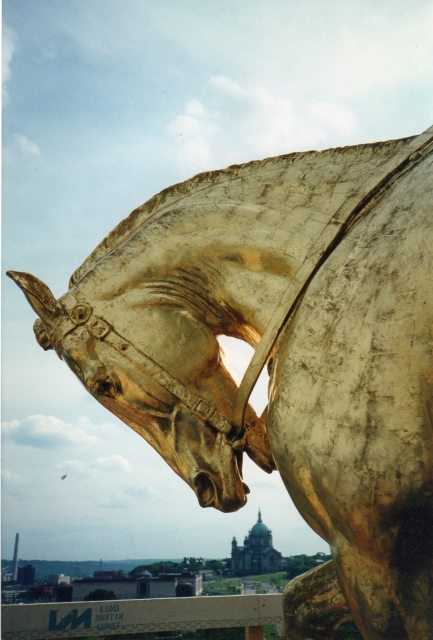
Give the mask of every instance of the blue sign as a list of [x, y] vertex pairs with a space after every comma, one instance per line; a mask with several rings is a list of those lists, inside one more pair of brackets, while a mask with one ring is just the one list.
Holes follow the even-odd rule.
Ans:
[[78, 617], [78, 609], [74, 609], [67, 615], [58, 622], [57, 617], [58, 610], [50, 610], [48, 631], [63, 631], [70, 625], [71, 630], [76, 630], [82, 623], [85, 630], [91, 628], [92, 613], [92, 609], [88, 608]]

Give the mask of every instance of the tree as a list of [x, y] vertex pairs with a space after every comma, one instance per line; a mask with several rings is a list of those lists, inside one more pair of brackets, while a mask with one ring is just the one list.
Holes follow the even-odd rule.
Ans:
[[211, 559], [213, 560], [207, 560], [206, 563], [206, 569], [209, 569], [218, 575], [221, 575], [224, 570], [226, 569], [226, 563], [219, 560]]
[[113, 600], [117, 598], [114, 592], [105, 589], [99, 588], [91, 592], [86, 596], [84, 598], [85, 601], [92, 601]]
[[189, 557], [184, 557], [183, 561], [180, 566], [181, 569], [186, 569], [189, 571], [197, 571], [201, 569], [203, 569], [203, 558]]
[[148, 571], [150, 573], [155, 576], [159, 573], [161, 567], [163, 566], [166, 572], [166, 573], [175, 572], [177, 571], [180, 565], [171, 561], [160, 561], [145, 565], [139, 565], [129, 572], [129, 576], [132, 577], [144, 571]]
[[297, 576], [302, 574], [311, 569], [317, 566], [317, 559], [314, 557], [303, 554], [288, 558], [287, 563], [287, 578], [292, 579]]

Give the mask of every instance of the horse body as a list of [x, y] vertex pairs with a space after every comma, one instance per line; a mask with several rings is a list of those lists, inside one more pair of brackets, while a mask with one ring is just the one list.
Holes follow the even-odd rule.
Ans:
[[330, 543], [337, 574], [359, 628], [370, 638], [433, 638], [432, 618], [424, 613], [432, 602], [431, 585], [433, 534], [433, 432], [433, 341], [432, 251], [431, 176], [432, 158], [417, 167], [375, 206], [374, 213], [360, 222], [327, 261], [312, 283], [278, 346], [270, 392], [271, 398], [267, 429], [283, 480], [294, 501], [311, 526]]
[[425, 564], [430, 556], [422, 527], [431, 515], [431, 427], [426, 406], [432, 399], [431, 304], [431, 217], [424, 188], [430, 165], [426, 161], [400, 180], [376, 205], [378, 210], [359, 221], [315, 276], [275, 350], [272, 367], [268, 429], [270, 449], [262, 421], [248, 407], [245, 434], [229, 432], [237, 387], [219, 359], [218, 334], [231, 335], [257, 345], [283, 293], [335, 211], [365, 179], [409, 142], [402, 140], [317, 153], [294, 154], [199, 176], [165, 191], [132, 213], [96, 249], [72, 277], [69, 291], [57, 302], [46, 286], [27, 274], [11, 273], [40, 317], [35, 329], [40, 345], [55, 349], [95, 398], [150, 442], [177, 474], [194, 489], [201, 505], [231, 511], [244, 505], [248, 489], [242, 480], [242, 451], [246, 451], [266, 472], [278, 467], [287, 488], [304, 518], [331, 546], [338, 579], [351, 612], [366, 638], [432, 638], [432, 632], [421, 610], [429, 584], [424, 569], [409, 570], [404, 560], [413, 512], [420, 522], [415, 545]]

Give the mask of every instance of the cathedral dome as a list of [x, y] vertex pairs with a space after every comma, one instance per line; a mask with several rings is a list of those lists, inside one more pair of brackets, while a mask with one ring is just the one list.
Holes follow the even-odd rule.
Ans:
[[262, 522], [261, 511], [259, 510], [258, 515], [258, 519], [256, 523], [245, 538], [243, 546], [238, 546], [234, 538], [232, 542], [231, 559], [231, 571], [236, 575], [254, 575], [270, 573], [281, 571], [284, 565], [282, 554], [273, 547], [272, 534], [271, 530]]
[[259, 510], [257, 523], [252, 527], [250, 534], [255, 535], [262, 536], [266, 536], [270, 534], [270, 530], [262, 521], [261, 514], [260, 510]]

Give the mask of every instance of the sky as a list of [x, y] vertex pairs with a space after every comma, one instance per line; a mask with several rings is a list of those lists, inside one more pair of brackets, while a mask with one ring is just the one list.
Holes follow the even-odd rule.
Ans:
[[[193, 492], [140, 437], [95, 402], [52, 351], [46, 353], [36, 344], [32, 329], [35, 316], [19, 289], [3, 273], [8, 269], [29, 271], [46, 282], [57, 297], [66, 291], [69, 277], [106, 234], [135, 208], [162, 189], [199, 172], [289, 152], [348, 145], [418, 134], [433, 123], [433, 4], [431, 0], [265, 0], [37, 0], [3, 0], [3, 110], [2, 427], [3, 557], [12, 557], [15, 532], [20, 532], [20, 557], [65, 560], [229, 556], [233, 534], [240, 544], [262, 509], [263, 520], [273, 531], [274, 546], [285, 555], [328, 551], [327, 544], [311, 531], [294, 507], [276, 471], [270, 477], [246, 460], [244, 477], [252, 490], [246, 507], [231, 515], [200, 508]], [[227, 338], [223, 344], [239, 377], [252, 357], [251, 347]], [[266, 376], [262, 377], [252, 399], [258, 412], [266, 405]]]

